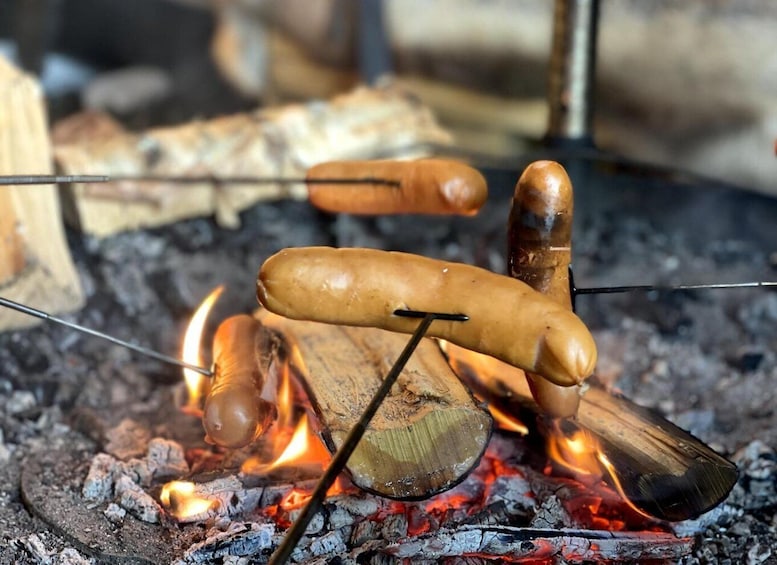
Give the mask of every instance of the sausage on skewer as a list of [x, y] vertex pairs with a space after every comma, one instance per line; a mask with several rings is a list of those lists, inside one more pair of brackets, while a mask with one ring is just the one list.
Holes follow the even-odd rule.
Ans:
[[267, 386], [268, 364], [267, 359], [259, 358], [259, 352], [269, 352], [272, 348], [261, 343], [272, 339], [271, 334], [253, 317], [246, 315], [236, 315], [222, 322], [215, 335], [213, 348], [214, 374], [212, 385], [204, 407], [203, 422], [208, 441], [220, 446], [230, 448], [239, 448], [249, 444], [262, 434], [275, 421], [277, 413], [275, 405], [267, 396], [274, 397], [273, 391], [264, 391]]
[[261, 267], [257, 282], [258, 300], [269, 310], [285, 317], [348, 325], [371, 326], [412, 334], [418, 321], [394, 315], [394, 311], [404, 309], [432, 312], [463, 313], [471, 318], [466, 322], [437, 320], [432, 323], [428, 334], [498, 358], [508, 363], [540, 374], [558, 384], [565, 386], [579, 384], [592, 373], [596, 360], [596, 348], [592, 336], [582, 321], [570, 311], [520, 281], [473, 266], [441, 261], [411, 254], [365, 249], [338, 249], [323, 247], [285, 249], [271, 257]]
[[[308, 188], [309, 201], [316, 207], [325, 211], [369, 215], [410, 213], [474, 215], [487, 200], [487, 184], [482, 175], [475, 169], [459, 162], [441, 159], [421, 159], [410, 161], [388, 160], [366, 161], [335, 161], [318, 164], [308, 170], [306, 180], [313, 181], [324, 179], [364, 179], [364, 183], [352, 184], [332, 183], [310, 184]], [[374, 183], [370, 179], [396, 181], [396, 186]]]
[[[567, 309], [571, 310], [570, 284], [568, 275], [571, 258], [571, 238], [573, 214], [573, 193], [570, 179], [562, 166], [553, 161], [537, 161], [527, 166], [516, 186], [508, 226], [508, 267], [510, 275], [522, 281]], [[553, 417], [570, 417], [576, 415], [580, 399], [580, 387], [561, 387], [535, 373], [527, 372], [526, 377], [533, 396], [539, 407]]]

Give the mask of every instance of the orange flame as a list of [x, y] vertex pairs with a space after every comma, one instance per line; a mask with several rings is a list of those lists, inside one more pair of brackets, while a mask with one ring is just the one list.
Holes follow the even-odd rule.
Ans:
[[290, 348], [287, 360], [278, 368], [279, 380], [276, 400], [278, 413], [275, 425], [265, 440], [270, 449], [270, 453], [252, 457], [245, 461], [241, 467], [242, 472], [250, 474], [261, 474], [283, 467], [316, 467], [322, 470], [330, 456], [315, 433], [307, 415], [304, 411], [300, 417], [300, 405], [305, 403], [298, 397], [303, 393], [298, 394], [293, 385], [290, 362], [301, 362], [297, 348]]
[[195, 484], [188, 481], [172, 481], [165, 484], [160, 493], [160, 501], [177, 520], [185, 520], [197, 516], [206, 515], [217, 503], [216, 501], [198, 496], [195, 492]]
[[604, 479], [612, 486], [626, 505], [640, 515], [648, 518], [652, 517], [633, 504], [626, 494], [613, 465], [605, 453], [597, 439], [590, 434], [579, 429], [568, 435], [561, 428], [558, 421], [554, 421], [547, 439], [547, 454], [556, 463], [571, 473], [573, 477], [582, 483], [596, 490], [596, 486]]
[[[225, 286], [221, 285], [213, 290], [203, 301], [195, 312], [187, 328], [184, 339], [182, 354], [182, 359], [188, 363], [199, 366], [203, 364], [201, 353], [201, 338], [206, 320], [211, 309], [223, 291]], [[197, 372], [190, 369], [183, 369], [184, 376], [189, 394], [189, 399], [186, 409], [194, 411], [199, 411], [202, 392], [206, 377]]]

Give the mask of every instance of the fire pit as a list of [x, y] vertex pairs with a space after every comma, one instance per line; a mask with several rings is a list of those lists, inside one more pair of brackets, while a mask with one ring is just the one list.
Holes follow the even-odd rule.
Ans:
[[[637, 514], [612, 493], [592, 490], [566, 477], [544, 475], [545, 455], [537, 445], [510, 432], [497, 432], [479, 466], [456, 488], [421, 502], [394, 502], [362, 493], [346, 483], [326, 501], [324, 517], [313, 524], [295, 559], [382, 562], [392, 559], [484, 560], [611, 561], [660, 559], [699, 562], [726, 559], [759, 563], [772, 561], [775, 445], [771, 391], [774, 357], [770, 347], [777, 336], [774, 293], [759, 289], [579, 298], [578, 311], [593, 330], [600, 350], [599, 378], [665, 415], [734, 459], [740, 467], [740, 481], [726, 502], [698, 520], [666, 525]], [[205, 562], [247, 555], [262, 563], [296, 514], [321, 467], [320, 459], [246, 478], [223, 470], [236, 467], [204, 457], [200, 422], [174, 409], [180, 384], [179, 372], [54, 326], [0, 335], [0, 360], [3, 366], [3, 491], [23, 495], [7, 498], [0, 510], [4, 534], [3, 559], [22, 563], [94, 557], [103, 562]], [[212, 287], [224, 283], [227, 289], [210, 317], [214, 320], [255, 309], [254, 282], [258, 265], [278, 248], [303, 245], [374, 246], [478, 264], [503, 273], [505, 226], [517, 170], [489, 172], [491, 195], [486, 207], [476, 218], [382, 218], [370, 220], [324, 215], [301, 203], [261, 204], [242, 214], [240, 231], [223, 231], [207, 220], [182, 221], [166, 228], [119, 235], [103, 240], [68, 234], [80, 275], [86, 283], [88, 303], [74, 320], [175, 355], [191, 312]], [[745, 193], [706, 190], [590, 168], [587, 181], [577, 182], [574, 268], [580, 285], [769, 280], [777, 203]], [[182, 494], [168, 496], [168, 512], [157, 506], [159, 484], [185, 475], [204, 504], [180, 525], [169, 516], [183, 508]], [[103, 484], [93, 457], [99, 451], [108, 451]], [[100, 502], [100, 485], [110, 483], [119, 498]], [[91, 491], [84, 497], [84, 481], [91, 466]]]

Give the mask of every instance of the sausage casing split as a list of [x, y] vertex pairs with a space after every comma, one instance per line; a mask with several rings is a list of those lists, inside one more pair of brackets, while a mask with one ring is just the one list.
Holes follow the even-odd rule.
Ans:
[[239, 448], [249, 444], [264, 432], [276, 419], [276, 406], [262, 396], [267, 376], [266, 362], [260, 360], [257, 352], [267, 350], [260, 341], [270, 339], [270, 335], [253, 316], [237, 315], [223, 321], [215, 334], [213, 347], [214, 375], [212, 385], [204, 406], [203, 423], [209, 441], [222, 447]]
[[[573, 189], [569, 178], [562, 165], [551, 161], [538, 161], [529, 165], [522, 174], [516, 186], [508, 226], [508, 267], [510, 275], [522, 281], [564, 307], [571, 310], [571, 297], [568, 271], [571, 259], [571, 240], [573, 216]], [[555, 417], [570, 417], [576, 414], [580, 402], [579, 389], [575, 387], [560, 387], [539, 375], [528, 372], [526, 377], [535, 401], [548, 414]]]
[[592, 336], [582, 321], [570, 311], [537, 292], [523, 282], [473, 266], [441, 261], [411, 254], [367, 249], [337, 249], [324, 247], [287, 248], [269, 258], [260, 270], [257, 282], [258, 299], [268, 310], [286, 317], [347, 325], [370, 326], [408, 333], [416, 329], [419, 321], [393, 315], [397, 309], [466, 314], [471, 318], [465, 322], [437, 320], [433, 322], [428, 333], [470, 349], [491, 355], [513, 365], [536, 372], [561, 385], [570, 386], [581, 382], [591, 374], [596, 361], [596, 348]]
[[368, 215], [414, 213], [419, 214], [447, 214], [474, 215], [487, 200], [487, 185], [483, 176], [475, 169], [457, 161], [438, 159], [421, 159], [412, 161], [383, 160], [371, 161], [339, 161], [327, 162], [311, 167], [305, 176], [309, 180], [333, 178], [364, 179], [385, 179], [399, 182], [398, 187], [371, 183], [365, 180], [364, 184], [309, 184], [309, 202], [318, 208], [326, 211]]

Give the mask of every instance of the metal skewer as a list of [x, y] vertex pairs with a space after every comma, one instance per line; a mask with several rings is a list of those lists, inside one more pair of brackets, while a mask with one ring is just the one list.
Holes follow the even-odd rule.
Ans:
[[369, 184], [393, 187], [397, 187], [401, 185], [400, 181], [391, 179], [370, 177], [322, 178], [307, 179], [303, 177], [228, 176], [224, 177], [219, 177], [211, 175], [186, 176], [143, 175], [139, 176], [123, 175], [110, 176], [102, 175], [0, 175], [0, 185], [24, 185], [78, 183], [137, 182], [141, 183], [164, 182], [179, 184], [192, 184], [203, 183], [226, 184], [329, 184], [352, 185]]
[[420, 317], [422, 320], [405, 347], [358, 420], [331, 461], [318, 483], [305, 507], [291, 527], [270, 560], [268, 565], [281, 565], [286, 563], [314, 515], [319, 511], [329, 489], [345, 467], [349, 459], [365, 432], [367, 427], [394, 384], [399, 375], [431, 324], [436, 318], [451, 321], [468, 321], [468, 316], [461, 314], [438, 313], [402, 310], [396, 310], [393, 315], [409, 317]]
[[733, 283], [711, 283], [691, 284], [669, 285], [625, 285], [578, 288], [575, 284], [573, 271], [569, 267], [569, 279], [570, 293], [573, 309], [574, 310], [576, 298], [581, 295], [606, 294], [611, 294], [633, 292], [650, 292], [655, 291], [670, 292], [690, 290], [717, 289], [760, 288], [777, 287], [777, 281], [752, 281]]
[[57, 317], [40, 310], [0, 297], [0, 305], [25, 314], [41, 319], [59, 324], [68, 327], [77, 331], [101, 338], [162, 362], [189, 369], [197, 372], [208, 377], [212, 377], [213, 373], [208, 369], [203, 368], [166, 355], [145, 347], [114, 337], [110, 335]]

